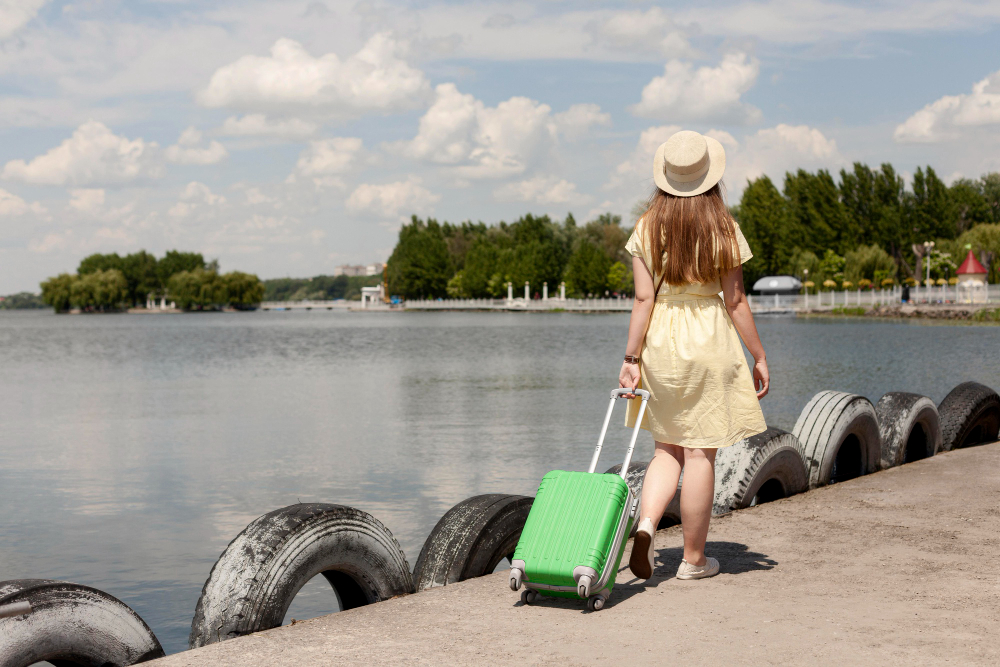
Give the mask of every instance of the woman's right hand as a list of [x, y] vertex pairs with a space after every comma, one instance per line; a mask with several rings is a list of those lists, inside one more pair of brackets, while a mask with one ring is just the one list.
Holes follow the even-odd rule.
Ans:
[[[624, 362], [619, 376], [619, 384], [621, 388], [636, 389], [640, 382], [640, 374], [638, 364]], [[625, 398], [635, 398], [635, 394], [625, 394]]]
[[767, 359], [763, 357], [756, 361], [753, 370], [754, 385], [757, 392], [757, 396], [759, 400], [763, 398], [768, 394], [769, 388], [769, 373], [766, 361]]

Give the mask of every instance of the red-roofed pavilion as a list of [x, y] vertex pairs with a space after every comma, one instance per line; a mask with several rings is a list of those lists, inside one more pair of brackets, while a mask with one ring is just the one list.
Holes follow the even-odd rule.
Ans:
[[988, 300], [987, 289], [987, 270], [975, 257], [970, 249], [966, 258], [956, 273], [958, 280], [958, 301], [964, 303], [984, 303]]
[[973, 277], [971, 276], [983, 275], [982, 281], [985, 282], [985, 277], [988, 271], [975, 257], [972, 250], [969, 250], [966, 258], [962, 264], [958, 269], [956, 273], [960, 280], [964, 276]]

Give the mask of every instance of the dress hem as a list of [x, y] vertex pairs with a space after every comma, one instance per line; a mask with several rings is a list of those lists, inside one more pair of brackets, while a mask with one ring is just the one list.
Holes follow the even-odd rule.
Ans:
[[766, 425], [762, 428], [758, 426], [742, 429], [732, 432], [727, 437], [720, 439], [728, 444], [721, 445], [717, 444], [715, 440], [707, 444], [704, 438], [689, 438], [685, 439], [681, 438], [680, 441], [672, 441], [677, 439], [664, 434], [659, 434], [654, 432], [644, 425], [640, 427], [653, 435], [655, 441], [693, 449], [706, 449], [710, 448], [717, 449], [728, 447], [736, 444], [745, 439], [763, 432], [767, 429]]

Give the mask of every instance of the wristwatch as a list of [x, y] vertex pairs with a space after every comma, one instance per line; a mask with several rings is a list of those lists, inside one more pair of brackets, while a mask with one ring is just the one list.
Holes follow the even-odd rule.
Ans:
[[624, 361], [631, 364], [639, 364], [640, 360], [638, 356], [629, 355], [625, 354]]

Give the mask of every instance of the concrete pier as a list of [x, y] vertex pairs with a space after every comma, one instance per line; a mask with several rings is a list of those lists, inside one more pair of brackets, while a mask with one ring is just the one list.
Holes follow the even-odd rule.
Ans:
[[703, 581], [678, 581], [672, 577], [682, 556], [680, 527], [658, 532], [655, 578], [639, 582], [624, 568], [606, 609], [588, 614], [583, 602], [546, 600], [525, 608], [500, 573], [182, 653], [151, 663], [161, 667], [182, 667], [440, 664], [511, 665], [673, 664], [884, 665], [996, 664], [1000, 659], [997, 641], [1000, 535], [1000, 447], [1000, 443], [945, 454], [713, 520], [708, 551], [722, 562], [719, 576]]

